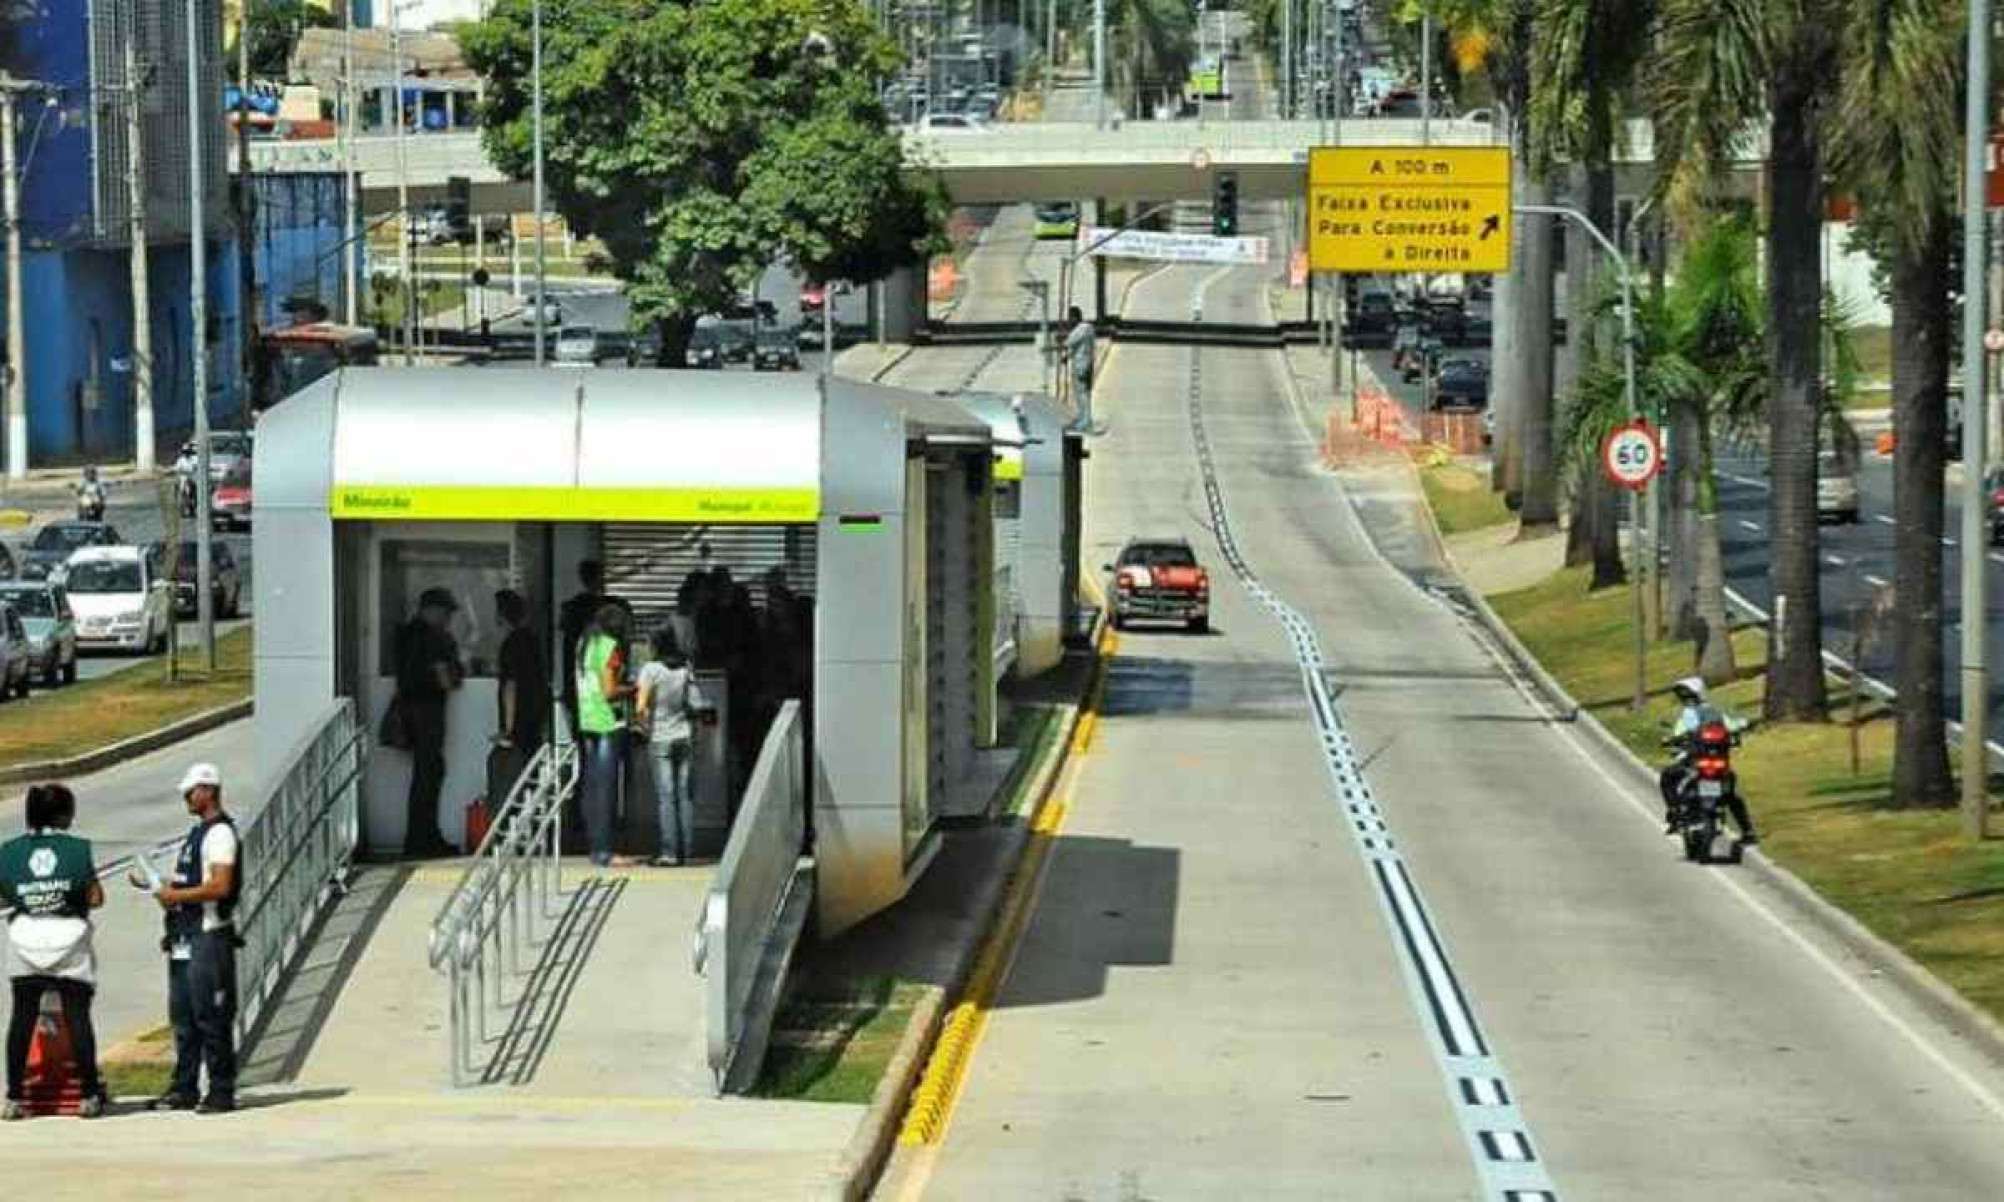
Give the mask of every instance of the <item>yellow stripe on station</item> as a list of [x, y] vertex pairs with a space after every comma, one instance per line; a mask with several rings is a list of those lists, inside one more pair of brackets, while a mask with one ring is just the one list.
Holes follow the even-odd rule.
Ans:
[[335, 519], [393, 521], [636, 521], [724, 523], [798, 523], [818, 520], [821, 500], [816, 488], [653, 487], [547, 487], [361, 484], [336, 484], [330, 492], [330, 513]]

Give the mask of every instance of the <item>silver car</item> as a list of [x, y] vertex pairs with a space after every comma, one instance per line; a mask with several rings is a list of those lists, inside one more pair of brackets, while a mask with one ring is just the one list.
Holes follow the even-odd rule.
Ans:
[[1818, 463], [1817, 508], [1819, 521], [1835, 521], [1855, 525], [1860, 519], [1860, 501], [1855, 464], [1842, 456], [1828, 451], [1820, 453]]
[[29, 694], [33, 655], [30, 641], [20, 617], [10, 605], [0, 604], [0, 701], [12, 696], [25, 697]]
[[32, 672], [46, 686], [73, 683], [77, 677], [77, 643], [75, 618], [64, 589], [60, 585], [20, 583], [0, 586], [0, 603], [10, 607], [20, 619], [28, 641]]
[[571, 367], [596, 367], [601, 355], [601, 344], [597, 329], [585, 326], [563, 327], [558, 333], [554, 343], [553, 363], [558, 366]]

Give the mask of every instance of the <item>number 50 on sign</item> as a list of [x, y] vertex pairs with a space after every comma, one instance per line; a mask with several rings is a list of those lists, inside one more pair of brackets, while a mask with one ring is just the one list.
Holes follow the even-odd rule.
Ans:
[[1609, 479], [1618, 486], [1634, 490], [1643, 489], [1660, 471], [1663, 464], [1663, 454], [1660, 436], [1654, 427], [1641, 418], [1611, 430], [1603, 441], [1601, 449], [1602, 466]]

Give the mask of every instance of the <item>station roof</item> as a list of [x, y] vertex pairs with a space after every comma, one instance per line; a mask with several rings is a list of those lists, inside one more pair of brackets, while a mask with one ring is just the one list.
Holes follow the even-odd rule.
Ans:
[[[260, 488], [276, 485], [288, 495], [278, 502], [322, 506], [336, 519], [800, 523], [820, 517], [824, 464], [820, 382], [810, 375], [734, 372], [370, 367], [337, 371], [268, 412], [260, 421], [260, 449], [279, 452], [273, 436], [292, 430], [283, 482], [261, 471]], [[952, 445], [991, 442], [989, 424], [948, 399], [842, 381], [883, 403], [874, 412], [903, 424], [911, 440]]]

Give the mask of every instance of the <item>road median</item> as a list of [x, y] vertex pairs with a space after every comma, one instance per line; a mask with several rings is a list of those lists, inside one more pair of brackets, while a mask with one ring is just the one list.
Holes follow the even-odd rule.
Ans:
[[[195, 736], [249, 714], [251, 707], [251, 629], [247, 626], [218, 639], [217, 669], [170, 684], [164, 680], [164, 665], [159, 658], [143, 660], [112, 674], [56, 689], [43, 690], [0, 707], [0, 784], [83, 775]], [[184, 652], [184, 664], [195, 658]]]

